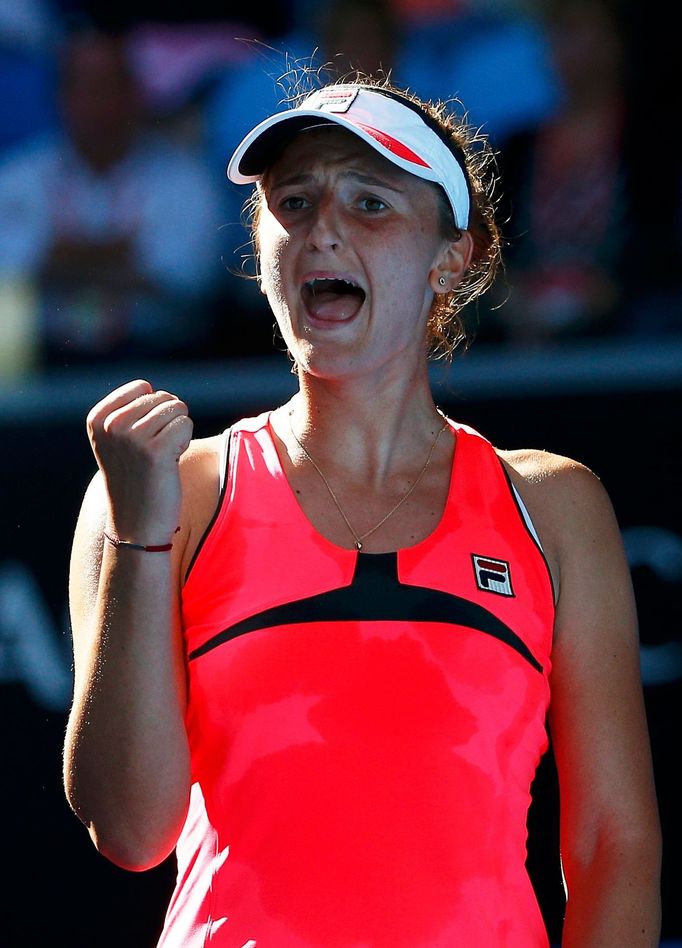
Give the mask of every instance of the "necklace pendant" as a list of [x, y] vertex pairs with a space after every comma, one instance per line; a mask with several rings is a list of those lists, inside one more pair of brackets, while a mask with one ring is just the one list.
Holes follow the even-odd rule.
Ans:
[[361, 542], [359, 541], [360, 540], [356, 541], [356, 547], [359, 553], [361, 551], [363, 546]]

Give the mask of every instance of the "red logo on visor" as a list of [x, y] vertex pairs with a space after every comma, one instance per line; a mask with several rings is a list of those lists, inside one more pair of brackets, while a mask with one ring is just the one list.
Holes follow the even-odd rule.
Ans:
[[430, 165], [406, 146], [397, 140], [386, 134], [372, 127], [356, 121], [356, 124], [370, 135], [391, 152], [403, 159], [419, 165], [430, 169]]

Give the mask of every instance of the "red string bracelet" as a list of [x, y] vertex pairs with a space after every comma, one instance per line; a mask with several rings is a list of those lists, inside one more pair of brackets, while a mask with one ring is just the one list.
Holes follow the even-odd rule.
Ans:
[[[133, 549], [145, 552], [166, 552], [171, 550], [173, 546], [172, 542], [160, 545], [144, 545], [122, 540], [117, 537], [111, 535], [103, 530], [103, 535], [110, 544], [117, 548], [124, 548]], [[179, 525], [174, 532], [177, 533], [180, 529]]]

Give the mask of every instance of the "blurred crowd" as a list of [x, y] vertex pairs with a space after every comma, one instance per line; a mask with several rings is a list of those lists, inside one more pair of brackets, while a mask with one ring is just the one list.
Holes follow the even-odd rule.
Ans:
[[485, 129], [498, 153], [501, 182], [499, 197], [507, 266], [488, 298], [469, 319], [478, 344], [551, 345], [570, 338], [682, 334], [682, 177], [677, 137], [672, 30], [666, 30], [664, 10], [631, 0], [302, 0], [261, 5], [205, 4], [198, 0], [174, 15], [154, 2], [108, 5], [80, 0], [0, 0], [0, 380], [57, 367], [136, 359], [193, 360], [270, 353], [273, 345], [272, 319], [253, 283], [254, 263], [242, 212], [244, 191], [225, 180], [225, 161], [246, 130], [285, 100], [297, 64], [327, 67], [327, 74], [382, 70], [424, 98], [462, 100], [470, 122]]

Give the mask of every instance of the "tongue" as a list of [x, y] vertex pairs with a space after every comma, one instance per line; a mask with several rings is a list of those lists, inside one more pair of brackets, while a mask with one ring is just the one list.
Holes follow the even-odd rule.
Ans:
[[337, 320], [341, 321], [353, 317], [358, 311], [363, 302], [356, 293], [342, 294], [326, 291], [315, 295], [311, 295], [307, 302], [307, 307], [312, 315], [320, 319]]

